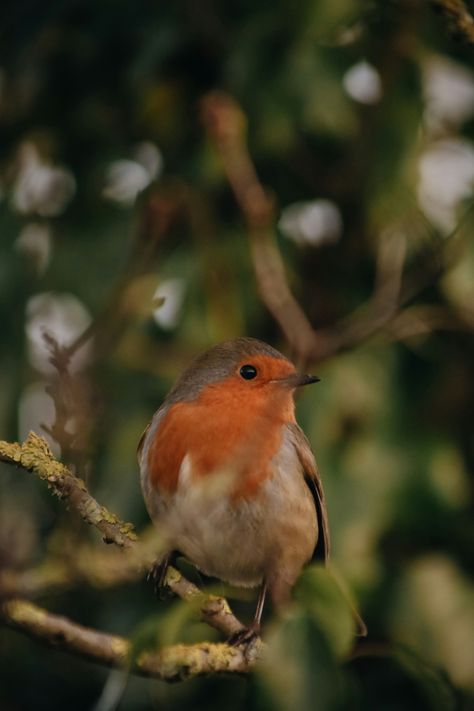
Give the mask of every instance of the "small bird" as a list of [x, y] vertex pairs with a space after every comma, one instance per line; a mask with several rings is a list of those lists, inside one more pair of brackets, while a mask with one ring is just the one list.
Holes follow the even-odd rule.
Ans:
[[142, 490], [149, 514], [163, 537], [165, 553], [157, 566], [157, 583], [164, 586], [167, 567], [173, 555], [181, 554], [205, 574], [240, 587], [260, 587], [255, 617], [250, 627], [230, 640], [233, 645], [248, 641], [260, 633], [262, 612], [267, 591], [277, 610], [286, 603], [303, 566], [314, 557], [327, 562], [329, 554], [329, 527], [322, 484], [309, 443], [295, 419], [294, 392], [296, 388], [319, 381], [317, 376], [300, 374], [286, 357], [262, 341], [244, 337], [220, 343], [196, 358], [180, 377], [142, 435], [138, 448]]

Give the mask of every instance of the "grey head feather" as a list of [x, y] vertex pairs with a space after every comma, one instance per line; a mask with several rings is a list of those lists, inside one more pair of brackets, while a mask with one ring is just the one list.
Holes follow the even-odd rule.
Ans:
[[236, 339], [225, 341], [215, 346], [195, 358], [180, 377], [168, 395], [165, 401], [167, 405], [182, 401], [187, 401], [195, 399], [205, 385], [225, 379], [235, 372], [236, 367], [244, 358], [248, 357], [251, 363], [251, 357], [257, 355], [266, 355], [278, 359], [289, 360], [278, 351], [260, 340], [248, 337], [241, 337]]

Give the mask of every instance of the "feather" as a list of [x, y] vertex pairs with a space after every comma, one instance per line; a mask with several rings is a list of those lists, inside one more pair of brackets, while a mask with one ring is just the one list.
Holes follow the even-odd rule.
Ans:
[[327, 564], [330, 553], [330, 540], [328, 516], [322, 482], [310, 444], [302, 430], [296, 423], [289, 423], [286, 426], [289, 437], [295, 448], [304, 471], [305, 480], [314, 498], [318, 523], [319, 535], [313, 555], [313, 559], [323, 560]]

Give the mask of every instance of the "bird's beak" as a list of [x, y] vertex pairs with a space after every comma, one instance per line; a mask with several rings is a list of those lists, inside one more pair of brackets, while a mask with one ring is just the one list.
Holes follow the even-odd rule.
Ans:
[[300, 387], [306, 385], [321, 381], [319, 377], [315, 375], [304, 374], [298, 373], [294, 373], [286, 377], [275, 381], [273, 381], [285, 386], [292, 388]]

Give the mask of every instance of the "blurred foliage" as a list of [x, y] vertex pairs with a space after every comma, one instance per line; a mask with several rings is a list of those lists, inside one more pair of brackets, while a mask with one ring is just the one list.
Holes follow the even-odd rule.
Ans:
[[[379, 709], [466, 709], [474, 694], [473, 482], [474, 464], [473, 306], [474, 260], [472, 213], [450, 238], [474, 186], [474, 82], [471, 49], [449, 34], [444, 19], [416, 0], [322, 0], [237, 2], [33, 2], [4, 0], [0, 12], [0, 318], [2, 323], [0, 385], [0, 435], [12, 440], [53, 421], [61, 400], [41, 332], [44, 327], [66, 342], [78, 336], [91, 318], [96, 322], [97, 347], [74, 392], [63, 404], [62, 455], [84, 475], [94, 496], [124, 518], [144, 527], [148, 522], [139, 488], [135, 451], [140, 434], [176, 376], [192, 356], [220, 340], [242, 334], [257, 336], [288, 352], [282, 335], [258, 298], [243, 220], [200, 116], [200, 100], [211, 89], [227, 90], [241, 105], [247, 118], [250, 149], [259, 175], [282, 210], [296, 203], [327, 199], [338, 212], [342, 229], [329, 234], [312, 222], [294, 242], [282, 228], [277, 235], [292, 289], [316, 328], [330, 327], [372, 295], [380, 252], [388, 233], [406, 242], [406, 270], [414, 287], [408, 304], [429, 304], [446, 314], [440, 329], [403, 329], [333, 358], [318, 367], [323, 382], [298, 400], [298, 416], [316, 452], [327, 494], [336, 566], [360, 601], [370, 638], [341, 662], [350, 645], [351, 620], [336, 588], [316, 569], [308, 569], [297, 588], [294, 606], [282, 620], [266, 619], [270, 652], [266, 664], [252, 677], [199, 679], [171, 687], [149, 680], [124, 678], [3, 629], [0, 639], [0, 707], [9, 711], [93, 708], [104, 688], [121, 691], [120, 709]], [[177, 601], [157, 602], [145, 581], [111, 590], [84, 588], [40, 596], [45, 607], [85, 624], [131, 637], [139, 650], [153, 641], [216, 639], [216, 633], [195, 623], [194, 611]], [[4, 466], [0, 478], [0, 566], [21, 569], [35, 566], [44, 556], [95, 536], [27, 476]], [[252, 613], [248, 600], [234, 603], [244, 618]], [[454, 242], [454, 255], [447, 258], [445, 247]]]

